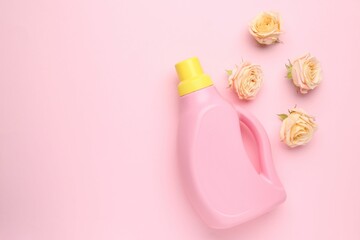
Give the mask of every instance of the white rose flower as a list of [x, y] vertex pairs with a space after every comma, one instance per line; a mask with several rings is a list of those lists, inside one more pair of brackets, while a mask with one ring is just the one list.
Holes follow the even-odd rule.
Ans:
[[229, 76], [228, 80], [229, 84], [229, 87], [233, 88], [236, 93], [240, 99], [248, 100], [252, 99], [256, 96], [259, 91], [263, 81], [263, 73], [259, 65], [254, 65], [248, 62], [244, 62], [240, 67], [236, 66], [233, 70], [228, 71]]
[[281, 33], [281, 25], [280, 18], [279, 14], [272, 12], [261, 12], [252, 22], [249, 28], [249, 31], [251, 35], [255, 38], [257, 42], [261, 44], [268, 45], [279, 42], [279, 36]]
[[322, 80], [322, 72], [319, 61], [315, 57], [308, 53], [303, 56], [296, 59], [292, 62], [289, 61], [289, 65], [286, 65], [287, 71], [288, 71], [287, 76], [290, 79], [292, 79], [294, 85], [299, 88], [301, 94], [306, 94], [310, 90], [314, 89], [319, 85]]
[[317, 126], [314, 118], [306, 113], [303, 109], [298, 108], [294, 108], [289, 110], [289, 114], [279, 114], [280, 119], [282, 120], [282, 124], [280, 132], [280, 139], [287, 145], [292, 148], [303, 145], [309, 142], [312, 138]]

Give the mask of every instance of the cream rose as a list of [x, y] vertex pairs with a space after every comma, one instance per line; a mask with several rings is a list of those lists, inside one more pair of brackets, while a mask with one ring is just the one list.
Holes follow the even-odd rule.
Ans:
[[309, 90], [312, 90], [317, 87], [320, 83], [322, 79], [322, 73], [321, 68], [319, 62], [315, 57], [308, 53], [305, 55], [296, 59], [292, 62], [289, 61], [289, 65], [286, 65], [288, 73], [287, 72], [287, 77], [292, 80], [295, 86], [299, 88], [301, 93], [304, 94], [308, 93]]
[[309, 142], [312, 138], [317, 126], [314, 118], [309, 115], [303, 110], [299, 108], [294, 108], [290, 110], [288, 115], [284, 114], [279, 114], [280, 119], [282, 120], [282, 124], [280, 132], [280, 139], [291, 148], [303, 145]]
[[279, 42], [279, 36], [281, 33], [281, 27], [280, 18], [279, 14], [272, 12], [262, 12], [253, 20], [249, 28], [249, 30], [252, 36], [261, 44], [268, 45]]
[[263, 74], [260, 65], [254, 65], [248, 62], [244, 62], [240, 67], [236, 66], [233, 70], [227, 71], [229, 75], [228, 81], [229, 83], [229, 87], [233, 88], [237, 94], [240, 99], [248, 100], [252, 99], [256, 96], [259, 91], [262, 84], [263, 78]]

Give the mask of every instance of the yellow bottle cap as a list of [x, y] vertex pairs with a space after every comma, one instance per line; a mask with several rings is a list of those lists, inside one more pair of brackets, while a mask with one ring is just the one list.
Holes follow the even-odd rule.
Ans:
[[202, 89], [209, 86], [214, 85], [209, 75], [204, 74], [200, 63], [197, 57], [193, 57], [178, 63], [175, 66], [180, 82], [178, 85], [178, 91], [180, 96]]

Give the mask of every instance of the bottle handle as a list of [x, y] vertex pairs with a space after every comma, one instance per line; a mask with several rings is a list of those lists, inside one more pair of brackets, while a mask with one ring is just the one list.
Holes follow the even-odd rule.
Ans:
[[235, 106], [240, 121], [247, 126], [253, 135], [257, 144], [259, 150], [260, 166], [260, 174], [267, 179], [267, 180], [280, 187], [283, 187], [276, 173], [273, 163], [272, 156], [271, 147], [266, 131], [260, 123], [252, 114], [245, 110]]

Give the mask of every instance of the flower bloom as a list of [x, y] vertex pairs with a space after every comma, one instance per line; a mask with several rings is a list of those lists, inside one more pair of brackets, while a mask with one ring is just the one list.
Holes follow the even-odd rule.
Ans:
[[317, 126], [314, 118], [306, 113], [303, 109], [298, 108], [294, 108], [290, 110], [288, 115], [284, 114], [279, 114], [280, 119], [282, 120], [282, 124], [280, 132], [280, 138], [282, 142], [283, 142], [291, 148], [303, 145], [309, 142], [312, 138]]
[[229, 83], [229, 87], [233, 88], [236, 93], [240, 99], [248, 100], [252, 99], [256, 96], [259, 91], [263, 81], [263, 73], [259, 65], [254, 65], [248, 62], [243, 62], [240, 67], [236, 66], [232, 71], [228, 71], [229, 75], [228, 81]]
[[254, 19], [249, 27], [250, 34], [255, 38], [257, 42], [261, 44], [268, 45], [279, 42], [279, 36], [281, 33], [281, 27], [280, 18], [279, 14], [272, 12], [262, 12]]

